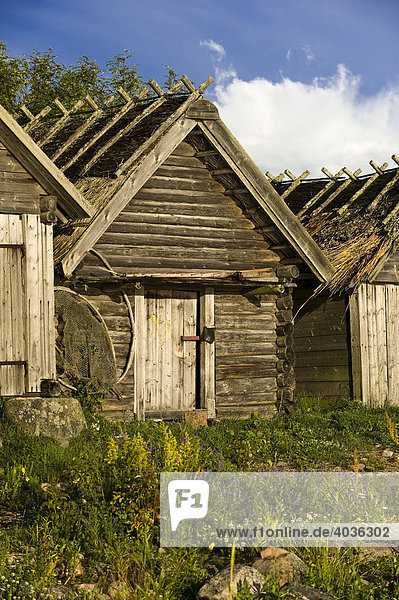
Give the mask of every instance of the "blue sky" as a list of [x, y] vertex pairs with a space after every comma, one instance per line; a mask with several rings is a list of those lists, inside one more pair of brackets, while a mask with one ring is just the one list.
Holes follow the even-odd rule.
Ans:
[[[64, 2], [45, 0], [14, 0], [3, 3], [0, 36], [13, 54], [28, 53], [36, 47], [43, 51], [51, 46], [61, 61], [71, 64], [84, 54], [104, 65], [107, 59], [126, 48], [132, 52], [143, 76], [161, 78], [162, 64], [170, 64], [178, 73], [185, 73], [198, 84], [210, 74], [216, 75], [217, 82], [206, 94], [218, 104], [222, 117], [262, 167], [271, 169], [302, 168], [304, 164], [316, 169], [325, 164], [335, 169], [340, 160], [364, 160], [360, 147], [372, 158], [382, 161], [394, 152], [399, 153], [399, 125], [396, 113], [399, 90], [398, 50], [399, 0], [195, 0], [71, 0]], [[314, 138], [322, 123], [331, 120], [337, 124], [326, 123], [322, 136], [325, 144], [316, 143], [313, 154], [308, 147], [304, 154], [300, 149], [321, 141]], [[265, 118], [265, 111], [269, 111], [270, 121]]]

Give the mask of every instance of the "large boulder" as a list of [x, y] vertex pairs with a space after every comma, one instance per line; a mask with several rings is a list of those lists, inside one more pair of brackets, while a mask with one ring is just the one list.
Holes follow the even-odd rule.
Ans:
[[282, 586], [286, 584], [294, 581], [306, 572], [306, 565], [295, 553], [283, 551], [279, 553], [270, 553], [270, 556], [264, 554], [265, 558], [259, 558], [254, 561], [252, 565], [255, 569], [259, 570], [263, 575], [269, 575]]
[[[205, 584], [199, 591], [197, 595], [197, 600], [229, 600], [230, 596], [229, 588], [231, 571], [230, 567], [226, 567]], [[233, 576], [231, 584], [231, 590], [236, 594], [238, 582], [246, 580], [249, 586], [251, 593], [254, 598], [258, 597], [260, 591], [262, 590], [265, 578], [255, 569], [248, 566], [238, 565], [233, 567]]]
[[22, 427], [27, 431], [35, 435], [44, 435], [52, 438], [56, 440], [62, 445], [66, 446], [72, 438], [76, 437], [86, 426], [85, 418], [80, 404], [77, 399], [68, 397], [62, 398], [20, 397], [6, 399], [4, 403], [4, 415], [9, 422], [16, 424]]

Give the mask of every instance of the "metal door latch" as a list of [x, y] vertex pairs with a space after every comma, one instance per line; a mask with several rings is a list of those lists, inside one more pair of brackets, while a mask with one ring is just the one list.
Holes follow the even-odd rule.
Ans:
[[215, 338], [215, 331], [213, 327], [210, 327], [204, 326], [201, 335], [197, 336], [181, 336], [181, 340], [184, 341], [204, 341], [210, 343], [210, 344], [214, 342]]

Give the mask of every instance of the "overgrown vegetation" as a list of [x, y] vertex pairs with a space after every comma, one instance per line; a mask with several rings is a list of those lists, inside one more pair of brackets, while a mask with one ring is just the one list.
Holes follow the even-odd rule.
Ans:
[[[17, 113], [21, 105], [25, 104], [34, 115], [58, 98], [66, 108], [71, 108], [74, 103], [89, 94], [97, 103], [102, 104], [112, 94], [116, 94], [120, 85], [130, 94], [134, 95], [142, 91], [145, 85], [132, 53], [127, 50], [117, 54], [106, 62], [106, 68], [101, 68], [97, 61], [86, 56], [79, 58], [76, 63], [68, 66], [59, 61], [51, 48], [43, 51], [35, 49], [29, 54], [11, 56], [5, 43], [0, 41], [0, 103], [12, 114]], [[176, 83], [178, 76], [170, 66], [164, 64], [163, 88], [168, 89]]]
[[[0, 508], [9, 511], [21, 511], [24, 523], [0, 528], [0, 560], [2, 576], [0, 583], [0, 599], [23, 598], [45, 598], [54, 583], [70, 586], [84, 582], [97, 582], [100, 589], [118, 586], [136, 600], [152, 599], [175, 600], [193, 599], [200, 586], [215, 573], [230, 564], [230, 551], [223, 549], [159, 549], [158, 478], [160, 471], [291, 469], [352, 469], [355, 461], [365, 462], [370, 470], [398, 470], [399, 464], [393, 457], [390, 463], [383, 457], [383, 448], [397, 449], [394, 433], [399, 417], [399, 409], [389, 408], [389, 422], [384, 410], [368, 410], [351, 406], [334, 412], [311, 407], [273, 421], [264, 420], [257, 416], [244, 420], [230, 420], [194, 430], [181, 423], [108, 423], [92, 407], [88, 413], [89, 428], [65, 450], [50, 440], [33, 437], [0, 420]], [[392, 599], [398, 591], [399, 563], [395, 555], [368, 568], [360, 561], [355, 548], [336, 551], [312, 549], [295, 549], [309, 567], [304, 581], [342, 599]], [[257, 553], [256, 549], [236, 550], [235, 561], [250, 563]], [[266, 585], [265, 598], [282, 598], [285, 594], [270, 580]], [[245, 585], [237, 597], [246, 600]], [[85, 591], [75, 592], [73, 598], [85, 597]]]

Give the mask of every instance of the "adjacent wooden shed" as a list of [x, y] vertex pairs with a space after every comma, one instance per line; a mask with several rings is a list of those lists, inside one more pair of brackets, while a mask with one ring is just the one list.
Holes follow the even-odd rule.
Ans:
[[[103, 378], [97, 362], [110, 342], [116, 370], [109, 367], [103, 382], [111, 389], [103, 408], [110, 418], [176, 417], [187, 411], [206, 410], [209, 416], [246, 415], [256, 411], [269, 416], [280, 406], [292, 400], [294, 386], [292, 336], [292, 292], [299, 269], [326, 283], [334, 271], [312, 238], [224, 125], [214, 105], [201, 97], [211, 79], [197, 88], [185, 77], [166, 95], [153, 80], [145, 97], [131, 98], [123, 91], [100, 108], [89, 97], [68, 111], [58, 102], [61, 112], [54, 117], [45, 111], [36, 117], [27, 113], [25, 128], [39, 148], [89, 205], [90, 217], [72, 214], [67, 204], [58, 207], [58, 223], [54, 232], [54, 261], [56, 266], [57, 338], [59, 377], [73, 386], [74, 368], [84, 370], [87, 381]], [[79, 337], [78, 357], [72, 342]]]
[[42, 381], [55, 378], [53, 260], [53, 235], [52, 228], [58, 196], [62, 205], [78, 216], [86, 216], [91, 213], [85, 210], [85, 201], [67, 179], [62, 177], [54, 166], [4, 109], [0, 107], [0, 396], [10, 396], [40, 393]]
[[[328, 397], [334, 402], [343, 397], [354, 397], [369, 406], [383, 406], [385, 402], [399, 405], [399, 284], [398, 215], [399, 169], [387, 169], [387, 162], [380, 167], [370, 160], [374, 171], [372, 175], [360, 176], [360, 169], [354, 173], [345, 168], [333, 175], [324, 169], [327, 179], [306, 180], [306, 172], [297, 180], [282, 182], [270, 175], [274, 186], [322, 249], [335, 268], [335, 273], [328, 285], [320, 287], [318, 281], [304, 272], [298, 279], [298, 288], [294, 291], [296, 374], [297, 392], [301, 394]], [[392, 159], [399, 164], [399, 158], [394, 155]]]

